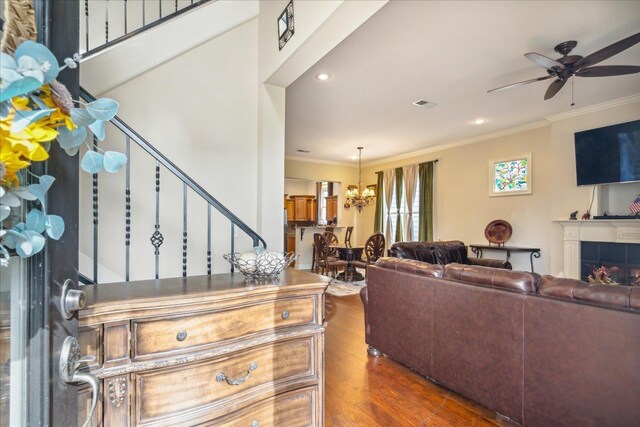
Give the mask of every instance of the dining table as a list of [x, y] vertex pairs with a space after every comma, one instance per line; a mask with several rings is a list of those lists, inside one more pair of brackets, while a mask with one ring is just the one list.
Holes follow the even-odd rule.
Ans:
[[338, 253], [338, 257], [342, 260], [347, 261], [347, 266], [345, 270], [337, 275], [337, 279], [347, 282], [364, 281], [364, 276], [357, 271], [352, 261], [361, 259], [364, 248], [364, 245], [349, 245], [341, 244], [339, 245], [330, 245], [329, 248], [336, 251]]

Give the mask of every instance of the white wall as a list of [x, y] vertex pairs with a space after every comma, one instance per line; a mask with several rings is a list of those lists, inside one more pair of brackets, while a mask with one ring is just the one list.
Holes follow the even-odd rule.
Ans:
[[[253, 19], [131, 80], [104, 94], [120, 102], [119, 116], [252, 228], [258, 230], [258, 81], [258, 21]], [[149, 237], [153, 234], [155, 162], [136, 148], [132, 153], [132, 248], [138, 273], [134, 273], [133, 279], [149, 277], [153, 272], [154, 259]], [[123, 277], [124, 208], [124, 172], [113, 176], [102, 172], [100, 176], [100, 263]], [[164, 277], [181, 275], [182, 205], [182, 184], [163, 169], [161, 173], [161, 230], [166, 239], [161, 249], [161, 270]], [[203, 274], [206, 270], [206, 204], [192, 192], [188, 197], [189, 214], [188, 223], [190, 274]], [[221, 256], [229, 251], [229, 223], [219, 215], [214, 215], [214, 255], [218, 271], [228, 271], [228, 266]], [[91, 198], [81, 205], [81, 230], [91, 231]], [[111, 140], [104, 148], [111, 146], [124, 150], [124, 138], [113, 131]], [[86, 232], [82, 237], [81, 253], [93, 255]], [[90, 177], [83, 173], [82, 191], [90, 198]], [[243, 250], [251, 245], [250, 239], [238, 238], [236, 250]], [[282, 204], [280, 191], [277, 203], [280, 210]]]
[[285, 178], [285, 187], [284, 185], [285, 194], [290, 195], [316, 195], [316, 181], [310, 180], [297, 179], [293, 179]]
[[[506, 219], [513, 226], [513, 235], [507, 244], [517, 246], [532, 246], [541, 248], [542, 257], [534, 262], [536, 272], [544, 274], [559, 274], [563, 269], [562, 228], [552, 220], [568, 219], [570, 211], [578, 210], [582, 215], [589, 207], [592, 187], [576, 187], [573, 132], [620, 123], [640, 118], [640, 102], [635, 102], [574, 116], [550, 118], [548, 124], [522, 132], [446, 149], [438, 150], [416, 157], [367, 166], [363, 171], [364, 184], [376, 183], [375, 172], [404, 165], [438, 159], [434, 169], [434, 240], [461, 240], [468, 244], [485, 243], [484, 228], [493, 219]], [[526, 153], [532, 153], [532, 195], [489, 197], [489, 162]], [[360, 239], [372, 232], [374, 211], [364, 211], [356, 230]], [[626, 197], [617, 195], [620, 188], [626, 193], [640, 194], [640, 183], [611, 185], [609, 191], [616, 194], [609, 199], [622, 200]], [[511, 259], [515, 269], [526, 270], [530, 269], [528, 255], [514, 254]], [[625, 206], [611, 209], [619, 212]], [[626, 205], [633, 199], [626, 198]], [[491, 256], [500, 257], [499, 252]]]

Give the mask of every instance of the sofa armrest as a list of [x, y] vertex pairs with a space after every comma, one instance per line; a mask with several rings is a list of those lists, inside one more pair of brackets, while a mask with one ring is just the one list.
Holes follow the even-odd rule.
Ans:
[[494, 259], [476, 258], [468, 258], [469, 265], [475, 265], [495, 268], [499, 268], [511, 270], [513, 266], [507, 261], [498, 260]]
[[370, 327], [368, 321], [368, 288], [369, 287], [365, 286], [360, 290], [360, 297], [362, 301], [364, 308], [364, 316], [365, 336], [365, 342], [369, 342]]

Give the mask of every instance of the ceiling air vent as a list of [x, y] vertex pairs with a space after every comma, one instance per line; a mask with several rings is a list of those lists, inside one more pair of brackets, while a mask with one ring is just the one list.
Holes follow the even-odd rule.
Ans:
[[436, 105], [435, 103], [420, 99], [412, 103], [415, 106], [423, 108], [430, 108]]

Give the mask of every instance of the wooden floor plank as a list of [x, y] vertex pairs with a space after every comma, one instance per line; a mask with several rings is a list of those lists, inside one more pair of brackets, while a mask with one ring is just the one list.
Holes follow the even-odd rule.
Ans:
[[325, 338], [326, 370], [325, 374], [326, 394], [326, 412], [325, 421], [327, 427], [382, 426], [518, 426], [518, 424], [482, 407], [459, 395], [433, 383], [402, 365], [384, 357], [375, 358], [367, 355], [364, 337], [364, 314], [359, 295], [340, 297], [326, 295], [326, 317], [328, 322]]

